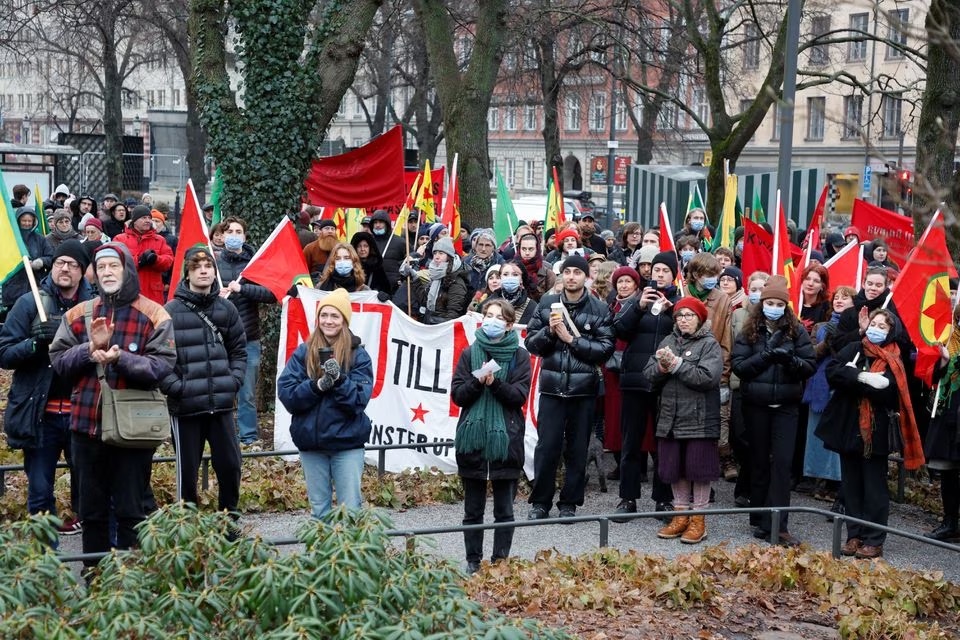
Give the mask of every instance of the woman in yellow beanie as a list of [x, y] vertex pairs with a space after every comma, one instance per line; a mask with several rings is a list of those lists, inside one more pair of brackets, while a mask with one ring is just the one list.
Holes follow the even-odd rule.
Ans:
[[318, 519], [330, 512], [334, 487], [338, 504], [353, 509], [360, 509], [362, 501], [360, 489], [364, 460], [364, 446], [370, 436], [371, 422], [364, 412], [372, 394], [373, 374], [371, 358], [349, 329], [352, 312], [349, 296], [344, 289], [337, 289], [320, 300], [317, 308], [315, 328], [305, 343], [297, 348], [286, 365], [277, 383], [279, 400], [292, 415], [290, 433], [299, 451], [313, 517]]

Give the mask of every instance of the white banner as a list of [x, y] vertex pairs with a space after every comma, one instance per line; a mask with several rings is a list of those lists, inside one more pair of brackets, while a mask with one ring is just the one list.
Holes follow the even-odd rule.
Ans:
[[[457, 472], [453, 445], [436, 445], [441, 441], [454, 439], [460, 410], [450, 399], [451, 380], [460, 354], [472, 341], [478, 327], [479, 315], [469, 315], [437, 325], [424, 325], [410, 318], [391, 303], [379, 302], [374, 291], [350, 293], [353, 311], [349, 329], [361, 339], [373, 362], [374, 388], [366, 412], [373, 424], [368, 444], [423, 444], [417, 448], [386, 451], [386, 471], [397, 472], [415, 467], [428, 468], [435, 467], [446, 473]], [[314, 329], [318, 303], [328, 293], [300, 286], [298, 298], [287, 298], [283, 304], [277, 363], [278, 377], [289, 357]], [[524, 470], [529, 478], [533, 478], [533, 453], [537, 442], [536, 421], [539, 358], [531, 357], [533, 375], [530, 396], [523, 409], [526, 418]], [[290, 416], [277, 398], [273, 446], [278, 450], [295, 448], [289, 434]], [[367, 463], [376, 464], [379, 452], [373, 451], [366, 454]], [[525, 332], [521, 329], [521, 341]]]

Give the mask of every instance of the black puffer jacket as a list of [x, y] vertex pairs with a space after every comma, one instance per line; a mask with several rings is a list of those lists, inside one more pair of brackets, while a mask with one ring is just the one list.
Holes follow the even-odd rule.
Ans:
[[[539, 386], [540, 394], [565, 397], [592, 396], [598, 394], [600, 381], [597, 366], [604, 363], [614, 351], [614, 334], [607, 305], [584, 289], [581, 299], [569, 303], [563, 294], [544, 295], [530, 321], [525, 344], [528, 351], [542, 358]], [[581, 335], [568, 345], [549, 330], [551, 304], [562, 301]]]
[[[740, 391], [745, 402], [758, 405], [795, 404], [801, 402], [803, 390], [803, 381], [814, 375], [816, 363], [813, 347], [807, 332], [800, 325], [796, 330], [796, 337], [790, 340], [781, 329], [771, 334], [765, 323], [755, 344], [747, 342], [744, 331], [737, 337], [731, 358], [733, 371], [740, 379]], [[772, 352], [780, 347], [788, 353], [781, 357]]]
[[[219, 296], [219, 289], [215, 284], [212, 292], [205, 294], [191, 291], [185, 281], [181, 281], [172, 300], [164, 306], [173, 320], [177, 357], [175, 370], [161, 381], [160, 388], [168, 397], [169, 409], [172, 415], [186, 416], [225, 412], [233, 410], [238, 392], [243, 383], [246, 370], [246, 339], [238, 311], [230, 301]], [[191, 303], [201, 310], [219, 330], [219, 339], [197, 312], [190, 308]]]
[[[231, 293], [229, 299], [236, 307], [242, 321], [247, 341], [259, 340], [261, 336], [259, 313], [259, 304], [264, 303], [275, 303], [276, 299], [268, 288], [248, 281], [242, 281], [240, 293]], [[238, 253], [224, 250], [217, 253], [217, 267], [224, 285], [238, 278], [242, 270], [247, 266], [254, 254], [254, 250], [249, 244], [244, 244], [242, 250]]]
[[653, 388], [650, 381], [643, 372], [650, 358], [655, 352], [664, 338], [673, 331], [672, 307], [680, 298], [675, 287], [671, 286], [661, 290], [671, 303], [670, 307], [665, 309], [658, 315], [650, 314], [650, 308], [640, 309], [638, 296], [633, 296], [613, 319], [613, 328], [617, 338], [627, 343], [622, 358], [622, 366], [620, 376], [620, 389], [625, 390], [638, 390], [648, 392]]
[[[416, 245], [416, 233], [412, 234], [404, 232], [403, 236], [398, 237], [393, 235], [393, 226], [388, 215], [385, 211], [379, 210], [372, 215], [372, 222], [380, 220], [387, 224], [387, 229], [383, 236], [374, 235], [375, 242], [382, 258], [382, 265], [390, 287], [391, 295], [397, 291], [401, 279], [399, 272], [400, 266], [408, 254], [408, 244], [410, 248], [409, 252], [413, 252]], [[406, 222], [398, 218], [397, 224], [402, 224]]]
[[[505, 381], [495, 380], [489, 387], [499, 404], [503, 407], [509, 441], [507, 459], [502, 461], [487, 461], [480, 451], [456, 454], [458, 473], [461, 477], [480, 479], [516, 479], [520, 477], [525, 459], [524, 446], [525, 420], [521, 409], [528, 398], [531, 382], [530, 354], [522, 348], [518, 348]], [[461, 354], [451, 383], [451, 397], [454, 403], [462, 408], [458, 424], [466, 419], [469, 410], [479, 399], [485, 387], [472, 375], [471, 354], [476, 345], [470, 345]]]

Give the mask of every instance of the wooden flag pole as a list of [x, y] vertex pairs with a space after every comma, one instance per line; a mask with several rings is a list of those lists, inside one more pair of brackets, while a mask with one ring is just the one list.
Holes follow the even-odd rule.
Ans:
[[38, 316], [41, 322], [46, 322], [48, 318], [44, 309], [35, 277], [30, 263], [31, 261], [29, 256], [22, 256], [23, 265], [27, 275], [31, 290], [38, 312]]

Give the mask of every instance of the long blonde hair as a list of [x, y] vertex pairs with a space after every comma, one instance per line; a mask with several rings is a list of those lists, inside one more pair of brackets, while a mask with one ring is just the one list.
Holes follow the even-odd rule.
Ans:
[[321, 286], [333, 275], [337, 253], [341, 249], [347, 251], [353, 263], [353, 272], [356, 282], [356, 287], [359, 288], [366, 284], [366, 276], [363, 269], [361, 261], [354, 247], [350, 244], [346, 242], [338, 242], [330, 251], [326, 264], [323, 271], [320, 276], [317, 286]]
[[306, 366], [308, 376], [312, 379], [316, 379], [323, 375], [323, 362], [320, 358], [320, 348], [332, 348], [333, 357], [339, 364], [342, 372], [348, 371], [352, 362], [352, 342], [353, 338], [345, 318], [339, 335], [332, 341], [328, 340], [319, 327], [319, 313], [325, 307], [332, 307], [332, 305], [325, 305], [321, 303], [316, 312], [317, 324], [307, 341]]

